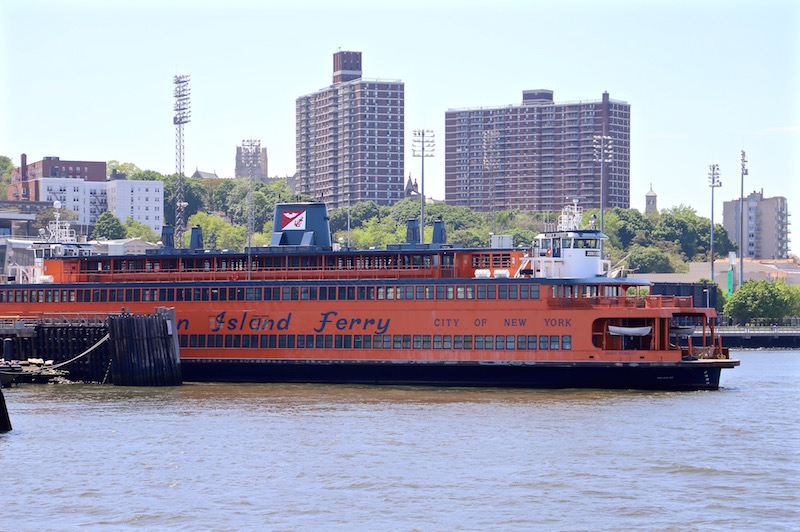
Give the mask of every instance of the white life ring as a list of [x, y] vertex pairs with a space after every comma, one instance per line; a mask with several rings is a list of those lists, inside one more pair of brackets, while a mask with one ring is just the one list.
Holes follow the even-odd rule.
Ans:
[[547, 248], [546, 255], [549, 257], [553, 256], [552, 255], [552, 248]]

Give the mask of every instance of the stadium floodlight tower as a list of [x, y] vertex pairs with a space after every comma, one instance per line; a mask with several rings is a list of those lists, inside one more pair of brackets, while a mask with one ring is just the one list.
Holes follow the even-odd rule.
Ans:
[[424, 243], [424, 232], [425, 228], [424, 213], [425, 200], [424, 183], [424, 161], [426, 157], [432, 157], [436, 154], [434, 153], [435, 145], [435, 135], [432, 129], [417, 129], [413, 130], [412, 147], [412, 156], [421, 158], [420, 198], [421, 203], [420, 208], [420, 243]]
[[182, 247], [183, 236], [186, 231], [185, 208], [187, 204], [184, 199], [184, 139], [183, 126], [190, 121], [190, 100], [189, 75], [176, 75], [173, 80], [174, 84], [174, 108], [175, 114], [173, 120], [176, 130], [176, 163], [177, 185], [175, 197], [175, 222], [174, 239], [177, 247]]

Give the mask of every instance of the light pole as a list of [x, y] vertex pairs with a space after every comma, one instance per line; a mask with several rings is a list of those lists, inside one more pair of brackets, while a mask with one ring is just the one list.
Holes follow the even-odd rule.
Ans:
[[421, 158], [421, 168], [420, 191], [421, 202], [420, 219], [420, 243], [424, 243], [424, 207], [425, 203], [424, 184], [424, 163], [425, 157], [434, 157], [435, 137], [433, 130], [418, 129], [413, 130], [412, 147], [412, 156]]
[[[605, 205], [604, 190], [604, 169], [606, 164], [611, 162], [613, 158], [613, 138], [607, 135], [593, 135], [594, 158], [595, 162], [599, 162], [600, 166], [600, 231], [603, 232], [604, 228], [604, 209]], [[601, 259], [603, 255], [603, 239], [601, 238], [600, 243]]]
[[746, 165], [747, 161], [745, 151], [741, 149], [741, 184], [740, 207], [740, 219], [739, 242], [739, 256], [740, 260], [739, 281], [739, 287], [743, 286], [743, 266], [744, 244], [744, 213], [743, 206], [744, 176], [749, 174]]
[[714, 250], [713, 246], [714, 224], [714, 189], [721, 186], [721, 182], [719, 178], [719, 164], [709, 164], [708, 182], [711, 189], [711, 220], [710, 243], [711, 282], [714, 282]]

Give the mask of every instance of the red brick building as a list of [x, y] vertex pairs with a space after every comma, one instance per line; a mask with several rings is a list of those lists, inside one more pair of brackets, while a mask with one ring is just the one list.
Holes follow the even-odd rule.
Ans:
[[106, 182], [106, 162], [72, 161], [62, 160], [58, 157], [44, 157], [43, 160], [28, 164], [26, 154], [21, 154], [21, 165], [12, 171], [12, 182], [7, 191], [7, 199], [18, 201], [41, 201], [39, 189], [35, 183], [38, 179], [51, 177], [77, 179], [85, 181], [100, 182]]

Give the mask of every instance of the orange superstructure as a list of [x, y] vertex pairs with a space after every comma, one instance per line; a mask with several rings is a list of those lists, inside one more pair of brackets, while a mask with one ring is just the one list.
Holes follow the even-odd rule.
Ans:
[[[396, 245], [387, 250], [333, 250], [327, 228], [312, 228], [315, 219], [327, 220], [323, 204], [278, 205], [272, 246], [238, 253], [177, 250], [142, 256], [90, 256], [45, 261], [43, 274], [48, 284], [0, 285], [0, 315], [65, 312], [151, 313], [155, 307], [175, 307], [184, 377], [189, 380], [337, 382], [558, 387], [589, 387], [672, 389], [712, 389], [718, 387], [720, 369], [737, 365], [715, 341], [713, 330], [714, 309], [693, 308], [691, 298], [648, 295], [646, 280], [611, 277], [598, 249], [601, 232], [565, 225], [576, 220], [563, 220], [558, 230], [539, 235], [530, 249], [457, 249], [443, 243]], [[686, 334], [693, 329], [704, 332], [705, 348], [692, 348]], [[295, 226], [302, 211], [302, 227], [287, 229], [281, 218], [288, 211]]]

